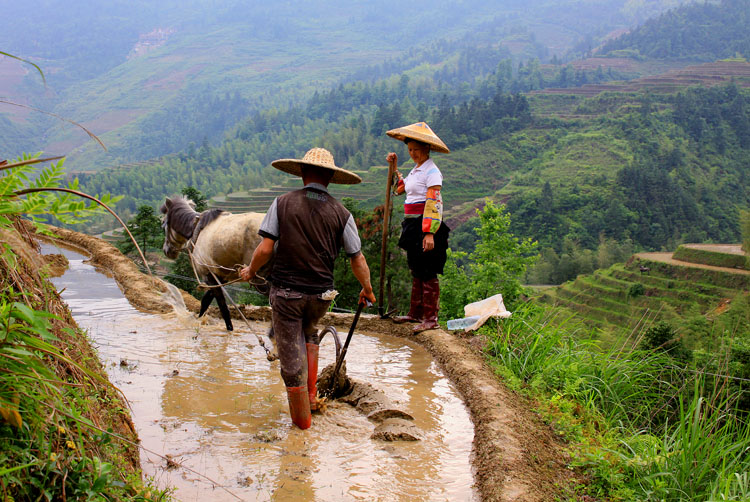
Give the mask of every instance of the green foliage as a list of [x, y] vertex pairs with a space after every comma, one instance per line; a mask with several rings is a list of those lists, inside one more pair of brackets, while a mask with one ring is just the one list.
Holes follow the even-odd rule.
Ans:
[[[750, 446], [750, 425], [736, 416], [732, 399], [717, 397], [716, 402], [701, 396], [700, 380], [695, 383], [695, 390], [692, 396], [680, 397], [678, 420], [659, 437], [637, 434], [625, 440], [624, 446], [628, 449], [621, 453], [627, 477], [637, 482], [632, 484], [639, 500], [663, 500], [672, 499], [683, 500], [745, 500], [750, 486], [741, 476], [747, 473], [750, 466], [750, 458], [745, 454]], [[720, 493], [731, 498], [714, 498]]]
[[750, 211], [740, 210], [740, 222], [742, 241], [742, 249], [745, 251], [746, 255], [750, 255]]
[[[161, 227], [161, 221], [155, 213], [153, 207], [144, 205], [139, 207], [136, 216], [131, 219], [127, 224], [129, 230], [142, 250], [145, 251], [151, 248], [159, 248], [163, 245], [164, 233]], [[134, 243], [130, 240], [129, 236], [125, 235], [117, 244], [118, 249], [124, 254], [128, 254], [136, 250]]]
[[712, 250], [685, 246], [679, 246], [673, 255], [673, 259], [684, 261], [721, 267], [747, 269], [750, 267], [746, 256], [732, 253], [724, 253]]
[[[71, 224], [84, 222], [91, 214], [101, 212], [102, 208], [94, 202], [89, 203], [69, 193], [53, 193], [46, 191], [26, 194], [22, 197], [14, 196], [22, 191], [38, 189], [53, 189], [59, 187], [65, 175], [63, 165], [64, 159], [38, 170], [35, 161], [40, 155], [23, 155], [17, 159], [17, 167], [5, 168], [0, 176], [0, 225], [10, 225], [10, 217], [22, 214], [30, 217], [35, 224], [44, 221], [45, 217], [52, 216], [65, 223]], [[98, 198], [105, 204], [116, 202], [121, 198], [113, 198], [106, 194]], [[77, 177], [65, 187], [72, 190], [79, 190]]]
[[[482, 333], [489, 338], [486, 355], [498, 374], [539, 401], [542, 413], [571, 443], [572, 465], [585, 469], [590, 478], [584, 492], [589, 496], [609, 500], [744, 500], [750, 487], [746, 475], [750, 462], [746, 452], [750, 445], [750, 425], [737, 413], [747, 409], [737, 406], [738, 392], [728, 391], [718, 381], [714, 382], [673, 367], [673, 360], [660, 350], [602, 351], [583, 334], [572, 335], [581, 329], [569, 320], [553, 319], [558, 314], [529, 304], [516, 309], [511, 318], [499, 321], [497, 329], [486, 327]], [[663, 329], [661, 335], [669, 336], [671, 329]], [[694, 391], [684, 392], [686, 386]]]
[[[125, 471], [134, 469], [123, 457], [124, 442], [111, 430], [103, 431], [98, 424], [118, 423], [120, 411], [102, 406], [100, 401], [117, 401], [116, 392], [102, 374], [94, 353], [85, 343], [85, 334], [73, 330], [59, 317], [48, 311], [55, 295], [53, 286], [45, 281], [4, 242], [0, 247], [0, 463], [0, 497], [4, 500], [146, 500], [139, 493], [144, 486], [140, 479], [125, 479]], [[30, 188], [57, 188], [64, 175], [61, 162], [34, 173], [22, 162], [4, 167], [0, 181], [0, 233], [12, 233], [20, 218], [28, 213], [37, 219], [47, 216], [80, 221], [93, 211], [89, 206], [71, 199], [68, 194], [57, 197], [49, 193], [17, 195]], [[69, 358], [68, 353], [75, 353], [76, 359]], [[162, 497], [164, 492], [153, 492]]]
[[[537, 243], [529, 239], [518, 239], [510, 231], [511, 218], [503, 206], [495, 206], [493, 202], [488, 200], [483, 210], [478, 210], [479, 226], [476, 230], [478, 239], [475, 249], [467, 256], [461, 253], [450, 253], [441, 293], [441, 310], [450, 318], [463, 316], [463, 306], [467, 304], [499, 293], [503, 295], [504, 303], [510, 308], [517, 304], [523, 291], [521, 280], [528, 266], [537, 259]], [[463, 258], [467, 258], [469, 264], [457, 265]]]
[[625, 51], [630, 51], [645, 57], [661, 59], [679, 58], [712, 61], [741, 54], [746, 56], [750, 54], [750, 37], [747, 30], [748, 11], [746, 0], [723, 0], [715, 3], [693, 3], [670, 11], [654, 19], [649, 20], [641, 26], [614, 40], [604, 44], [599, 53], [612, 55], [616, 52], [623, 56]]
[[198, 190], [191, 186], [189, 186], [182, 189], [181, 193], [182, 195], [195, 203], [195, 209], [197, 212], [201, 212], [205, 211], [208, 207], [208, 201], [204, 195]]
[[691, 356], [690, 352], [686, 349], [683, 342], [677, 335], [673, 326], [663, 320], [645, 330], [640, 346], [643, 350], [661, 350], [673, 357], [678, 361], [685, 362], [689, 360]]
[[[517, 167], [510, 182], [499, 192], [498, 197], [510, 197], [506, 205], [514, 216], [512, 230], [519, 235], [533, 235], [543, 248], [552, 248], [559, 257], [568, 237], [583, 249], [594, 250], [603, 237], [618, 242], [632, 241], [634, 248], [675, 249], [681, 242], [736, 242], [740, 236], [736, 216], [737, 206], [746, 207], [750, 202], [743, 180], [744, 159], [750, 143], [750, 108], [747, 104], [748, 93], [731, 84], [712, 88], [693, 88], [671, 95], [603, 95], [583, 103], [598, 103], [602, 108], [591, 120], [571, 121], [553, 131], [525, 129], [498, 145], [498, 150], [510, 153], [504, 163]], [[649, 101], [652, 111], [644, 115], [640, 110]]]
[[636, 298], [640, 296], [644, 295], [645, 291], [643, 284], [639, 283], [633, 283], [629, 288], [627, 294], [628, 298]]
[[633, 253], [633, 242], [629, 239], [619, 242], [612, 238], [600, 237], [599, 244], [595, 250], [586, 249], [567, 235], [563, 240], [561, 254], [557, 254], [554, 247], [543, 248], [540, 252], [540, 258], [529, 270], [526, 275], [526, 284], [559, 284], [573, 279], [582, 274], [589, 274], [598, 269], [607, 268], [616, 263], [625, 262]]

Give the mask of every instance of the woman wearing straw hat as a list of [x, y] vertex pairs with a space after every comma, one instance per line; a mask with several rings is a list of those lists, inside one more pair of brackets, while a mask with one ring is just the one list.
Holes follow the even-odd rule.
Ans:
[[[412, 289], [408, 315], [393, 318], [396, 323], [414, 322], [419, 324], [412, 329], [416, 333], [438, 327], [439, 293], [440, 295], [438, 274], [442, 274], [447, 255], [449, 227], [442, 221], [442, 209], [441, 190], [443, 181], [441, 172], [430, 158], [430, 150], [449, 154], [449, 149], [425, 122], [421, 122], [388, 131], [386, 134], [407, 144], [409, 154], [415, 165], [405, 179], [396, 168], [395, 173], [399, 178], [394, 193], [399, 194], [407, 193], [404, 207], [405, 217], [402, 223], [402, 232], [398, 246], [407, 251], [407, 260], [412, 276]], [[397, 155], [392, 152], [387, 155], [387, 161], [397, 166]]]
[[303, 178], [304, 188], [281, 195], [273, 201], [258, 231], [263, 239], [254, 252], [250, 264], [240, 271], [241, 278], [250, 281], [258, 271], [275, 254], [271, 272], [268, 277], [271, 287], [269, 298], [272, 308], [272, 322], [280, 363], [280, 370], [287, 389], [290, 412], [293, 423], [303, 430], [311, 426], [311, 411], [317, 410], [317, 379], [319, 343], [316, 325], [327, 310], [335, 293], [333, 279], [334, 260], [342, 247], [349, 257], [353, 273], [363, 287], [359, 297], [359, 303], [375, 302], [368, 265], [361, 251], [361, 243], [353, 217], [345, 207], [327, 192], [328, 183], [353, 184], [362, 182], [358, 175], [336, 166], [330, 152], [321, 148], [313, 148], [301, 159], [280, 159], [271, 163], [274, 168]]

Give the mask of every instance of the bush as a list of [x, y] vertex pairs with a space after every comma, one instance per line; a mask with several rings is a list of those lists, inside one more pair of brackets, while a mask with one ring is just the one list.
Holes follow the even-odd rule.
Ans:
[[[506, 307], [512, 309], [520, 299], [523, 292], [521, 280], [528, 266], [534, 263], [538, 257], [537, 250], [537, 243], [529, 239], [519, 240], [510, 231], [511, 219], [504, 206], [496, 206], [488, 199], [483, 210], [477, 210], [481, 222], [476, 230], [478, 241], [476, 247], [468, 256], [462, 252], [449, 252], [445, 271], [443, 275], [441, 295], [441, 309], [447, 318], [464, 317], [463, 305], [501, 293]], [[467, 264], [462, 266], [464, 259]]]
[[631, 298], [635, 298], [639, 296], [641, 296], [645, 294], [645, 289], [642, 283], [636, 283], [631, 285], [628, 291], [627, 296]]

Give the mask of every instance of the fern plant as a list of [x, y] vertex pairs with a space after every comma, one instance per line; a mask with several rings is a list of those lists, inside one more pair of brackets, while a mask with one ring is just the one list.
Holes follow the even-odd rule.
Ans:
[[[81, 198], [78, 179], [76, 178], [65, 188], [60, 187], [65, 177], [64, 158], [58, 157], [43, 159], [25, 154], [14, 163], [0, 163], [2, 174], [0, 178], [0, 225], [10, 225], [10, 216], [26, 215], [36, 223], [44, 222], [44, 217], [53, 216], [64, 223], [72, 224], [84, 222], [91, 213], [101, 212], [103, 208], [94, 197], [89, 196], [83, 197], [91, 199], [87, 202]], [[121, 198], [104, 194], [98, 200], [105, 205], [113, 203]], [[39, 171], [36, 165], [45, 162], [51, 163]]]

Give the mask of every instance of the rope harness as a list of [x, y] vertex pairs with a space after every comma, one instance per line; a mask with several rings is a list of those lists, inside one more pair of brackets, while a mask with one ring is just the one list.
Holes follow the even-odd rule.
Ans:
[[[220, 282], [212, 269], [220, 269], [238, 274], [243, 265], [237, 264], [232, 268], [216, 264], [208, 264], [198, 260], [193, 252], [197, 238], [200, 232], [198, 223], [200, 219], [200, 214], [195, 217], [195, 231], [190, 239], [186, 239], [185, 246], [182, 248], [187, 252], [190, 262], [192, 271], [200, 289], [221, 289], [222, 294], [227, 298], [237, 311], [242, 319], [246, 324], [248, 328], [255, 336], [259, 345], [265, 350], [267, 361], [275, 361], [279, 356], [267, 348], [264, 341], [260, 335], [254, 332], [252, 327], [242, 311], [223, 287], [243, 280], [240, 277], [224, 283]], [[199, 276], [196, 269], [196, 263], [201, 266], [205, 267], [209, 272], [216, 283], [213, 285], [205, 283]], [[257, 282], [249, 282], [263, 295], [263, 289], [268, 290], [268, 282], [265, 278], [255, 275], [260, 280]]]
[[[236, 304], [231, 297], [226, 291], [223, 286], [224, 285], [219, 285], [223, 294], [228, 298], [230, 302], [235, 308], [240, 315], [243, 320], [251, 331], [255, 336], [259, 344], [263, 349], [266, 353], [266, 357], [268, 361], [273, 361], [278, 359], [278, 355], [270, 351], [266, 346], [264, 341], [261, 336], [253, 331], [251, 326], [249, 322], [244, 315], [242, 311]], [[218, 282], [218, 280], [212, 271], [210, 272], [213, 278]]]

